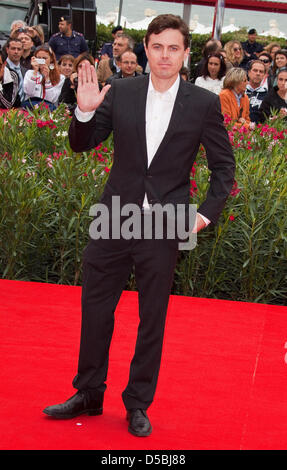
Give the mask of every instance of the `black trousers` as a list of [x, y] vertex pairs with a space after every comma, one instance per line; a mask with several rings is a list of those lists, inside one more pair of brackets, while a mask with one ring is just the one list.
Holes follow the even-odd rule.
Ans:
[[81, 390], [93, 390], [101, 392], [105, 391], [108, 368], [109, 350], [114, 327], [114, 313], [118, 302], [132, 268], [134, 266], [139, 299], [139, 315], [140, 319], [135, 350], [131, 364], [128, 385], [121, 395], [126, 409], [138, 408], [147, 409], [153, 400], [159, 373], [166, 315], [178, 250], [178, 243], [174, 240], [158, 240], [154, 239], [128, 240], [123, 239], [115, 240], [91, 240], [84, 251], [83, 270], [82, 303], [82, 322], [78, 372], [73, 382], [74, 387]]

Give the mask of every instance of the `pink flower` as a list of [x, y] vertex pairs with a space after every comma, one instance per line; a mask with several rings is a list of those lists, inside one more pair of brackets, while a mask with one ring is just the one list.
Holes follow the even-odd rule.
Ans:
[[229, 218], [230, 221], [234, 221], [235, 219], [234, 215], [230, 215]]
[[234, 183], [231, 190], [230, 194], [233, 198], [234, 197], [241, 191], [238, 187], [238, 185], [235, 179], [234, 182]]

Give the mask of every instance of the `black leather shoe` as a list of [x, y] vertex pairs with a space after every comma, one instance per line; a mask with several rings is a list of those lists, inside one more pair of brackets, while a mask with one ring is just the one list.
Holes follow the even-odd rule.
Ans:
[[55, 418], [62, 419], [68, 419], [73, 418], [82, 414], [95, 415], [101, 415], [103, 412], [103, 394], [99, 393], [98, 396], [95, 392], [85, 391], [78, 391], [78, 392], [62, 404], [49, 406], [43, 410], [44, 413]]
[[142, 409], [132, 409], [127, 412], [127, 419], [129, 423], [128, 431], [132, 434], [138, 437], [146, 437], [150, 435], [152, 431], [152, 427], [148, 417], [146, 411]]

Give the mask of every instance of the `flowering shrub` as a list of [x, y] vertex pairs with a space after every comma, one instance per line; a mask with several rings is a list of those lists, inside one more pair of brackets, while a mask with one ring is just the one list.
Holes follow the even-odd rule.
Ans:
[[[285, 123], [280, 119], [274, 119], [249, 131], [244, 128], [236, 129], [226, 117], [225, 122], [234, 152], [236, 163], [235, 180], [224, 210], [217, 225], [208, 227], [198, 234], [198, 245], [192, 252], [181, 252], [177, 268], [174, 291], [179, 294], [271, 303], [286, 304], [287, 294], [287, 225], [286, 218], [287, 196], [287, 132]], [[205, 197], [209, 176], [204, 148], [201, 147], [196, 164], [191, 174], [191, 197], [193, 202], [199, 205]]]
[[[81, 284], [81, 267], [82, 253], [89, 236], [88, 231], [91, 220], [89, 213], [90, 207], [98, 201], [109, 174], [113, 158], [113, 142], [112, 137], [91, 151], [77, 154], [71, 151], [68, 140], [69, 116], [62, 104], [53, 114], [43, 107], [27, 112], [15, 110], [4, 113], [0, 118], [0, 227], [1, 239], [0, 248], [1, 276], [5, 278], [73, 284]], [[286, 161], [287, 156], [286, 129], [281, 119], [274, 119], [249, 131], [244, 128], [236, 129], [227, 118], [225, 122], [234, 152], [237, 166], [235, 180], [224, 210], [217, 225], [210, 225], [198, 234], [198, 245], [193, 251], [180, 251], [172, 293], [177, 294], [260, 302], [286, 304], [287, 292], [287, 239], [286, 204], [287, 190]], [[199, 205], [205, 197], [209, 183], [209, 172], [204, 148], [201, 147], [190, 175], [190, 201]], [[130, 289], [135, 286], [131, 278]]]
[[34, 280], [74, 284], [80, 283], [82, 251], [88, 236], [88, 226], [90, 222], [89, 209], [99, 197], [108, 175], [112, 160], [112, 145], [111, 138], [107, 146], [101, 145], [89, 153], [77, 154], [71, 151], [68, 140], [68, 130], [70, 119], [63, 105], [51, 114], [48, 109], [37, 109], [28, 113], [15, 110], [5, 114], [0, 120], [0, 175], [1, 215], [0, 219], [1, 241], [0, 247], [1, 273], [3, 278]]

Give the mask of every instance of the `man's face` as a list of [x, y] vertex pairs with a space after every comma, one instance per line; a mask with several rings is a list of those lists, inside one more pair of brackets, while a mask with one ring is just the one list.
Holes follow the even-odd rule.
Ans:
[[257, 35], [255, 32], [254, 34], [250, 34], [248, 35], [248, 39], [250, 43], [254, 43], [256, 41]]
[[124, 77], [131, 76], [134, 74], [137, 66], [137, 59], [136, 55], [132, 52], [124, 52], [126, 53], [122, 54], [120, 65], [121, 70]]
[[58, 25], [58, 26], [60, 33], [65, 34], [69, 31], [70, 27], [70, 25], [66, 22], [68, 21], [60, 21]]
[[124, 52], [128, 49], [128, 39], [120, 36], [118, 37], [116, 37], [113, 44], [113, 55], [116, 59], [117, 58]]
[[33, 41], [31, 37], [27, 34], [23, 32], [18, 34], [18, 39], [20, 39], [23, 45], [23, 49], [26, 50], [33, 47]]
[[263, 63], [262, 65], [256, 62], [255, 65], [254, 63], [248, 73], [250, 83], [253, 88], [257, 88], [259, 86], [263, 79], [265, 74], [265, 69]]
[[17, 41], [11, 41], [9, 47], [6, 48], [8, 57], [13, 63], [18, 64], [22, 55], [23, 51], [23, 46], [21, 42]]
[[184, 46], [184, 38], [181, 32], [175, 29], [167, 29], [158, 34], [151, 34], [148, 43], [145, 47], [146, 53], [151, 71], [154, 76], [159, 79], [171, 79], [176, 77], [183, 64], [184, 60], [187, 56], [189, 52], [189, 48], [185, 49]]

